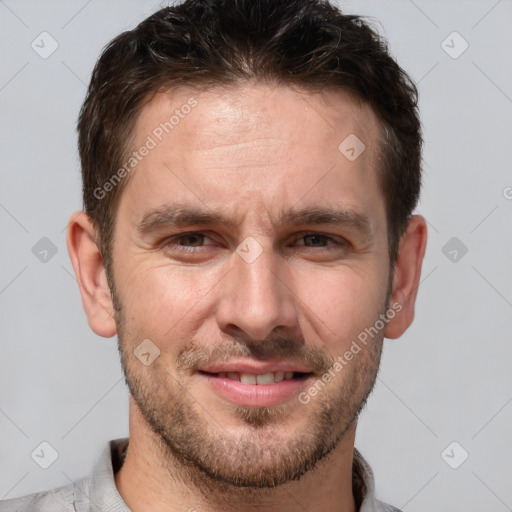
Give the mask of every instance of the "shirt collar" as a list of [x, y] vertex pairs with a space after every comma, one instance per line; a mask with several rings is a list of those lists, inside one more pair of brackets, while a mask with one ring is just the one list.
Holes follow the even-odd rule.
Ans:
[[119, 493], [116, 486], [114, 476], [115, 472], [121, 467], [128, 444], [129, 438], [119, 438], [108, 442], [95, 464], [91, 475], [74, 485], [74, 504], [77, 512], [95, 512], [100, 509], [103, 512], [131, 512]]
[[[129, 438], [119, 438], [108, 442], [98, 459], [90, 476], [81, 480], [74, 485], [74, 504], [77, 512], [92, 512], [97, 509], [106, 512], [131, 512], [123, 500], [116, 487], [114, 475], [122, 466], [128, 445]], [[381, 504], [375, 499], [374, 490], [374, 479], [372, 469], [358, 450], [354, 448], [352, 483], [357, 507], [359, 512], [374, 512], [385, 509], [381, 508]]]

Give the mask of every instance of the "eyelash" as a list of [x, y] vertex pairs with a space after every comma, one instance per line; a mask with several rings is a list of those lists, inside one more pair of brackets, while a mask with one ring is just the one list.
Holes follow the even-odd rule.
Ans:
[[[317, 249], [332, 250], [333, 246], [336, 248], [347, 247], [351, 245], [346, 239], [340, 238], [340, 241], [329, 235], [314, 232], [312, 233], [307, 233], [300, 236], [297, 240], [303, 239], [307, 237], [318, 237], [328, 242], [332, 242], [331, 249], [329, 249], [329, 245], [311, 246], [307, 246], [304, 244], [300, 245], [309, 249]], [[192, 247], [174, 243], [183, 238], [192, 237], [197, 237], [210, 238], [206, 234], [199, 232], [192, 232], [190, 233], [182, 233], [164, 241], [163, 246], [167, 247], [173, 244], [178, 251], [186, 252], [190, 253], [195, 252], [205, 246], [203, 245], [196, 246]]]

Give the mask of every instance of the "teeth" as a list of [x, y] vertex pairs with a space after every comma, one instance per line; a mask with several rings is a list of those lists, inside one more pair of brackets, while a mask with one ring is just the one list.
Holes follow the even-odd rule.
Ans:
[[256, 380], [257, 384], [264, 385], [274, 384], [274, 374], [271, 372], [268, 373], [262, 374], [261, 375], [257, 375]]
[[241, 373], [240, 376], [240, 382], [244, 384], [257, 384], [257, 376], [253, 374], [243, 373]]
[[274, 382], [281, 382], [284, 378], [284, 372], [279, 371], [274, 373]]
[[239, 372], [220, 372], [216, 375], [221, 378], [226, 378], [240, 382], [244, 384], [249, 384], [268, 385], [280, 382], [284, 380], [289, 380], [293, 379], [294, 372], [289, 371], [287, 372], [278, 371], [276, 372], [268, 372], [264, 374], [255, 375], [255, 374]]

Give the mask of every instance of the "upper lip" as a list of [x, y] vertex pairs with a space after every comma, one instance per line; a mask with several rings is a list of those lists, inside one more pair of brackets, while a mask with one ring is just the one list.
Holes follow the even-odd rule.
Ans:
[[200, 371], [211, 373], [230, 372], [262, 374], [272, 372], [286, 372], [288, 371], [306, 373], [311, 373], [312, 369], [300, 364], [300, 363], [289, 361], [260, 361], [245, 359], [233, 359], [233, 360], [217, 362], [199, 368]]

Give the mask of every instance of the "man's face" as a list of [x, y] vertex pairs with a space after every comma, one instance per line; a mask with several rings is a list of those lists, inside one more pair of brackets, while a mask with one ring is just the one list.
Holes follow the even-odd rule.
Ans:
[[[317, 383], [335, 360], [346, 352], [362, 331], [373, 326], [386, 309], [390, 278], [384, 200], [377, 184], [377, 120], [369, 108], [353, 102], [346, 93], [301, 94], [289, 88], [250, 85], [198, 93], [187, 91], [160, 94], [144, 107], [136, 124], [134, 149], [155, 144], [139, 162], [122, 194], [116, 219], [113, 258], [118, 333], [124, 371], [133, 397], [148, 428], [158, 434], [167, 452], [225, 483], [242, 486], [266, 487], [299, 477], [333, 449], [351, 428], [375, 381], [383, 338], [381, 331], [326, 383]], [[150, 365], [143, 364], [133, 352], [147, 338], [161, 351]], [[298, 397], [316, 383], [319, 391], [306, 403]], [[356, 159], [355, 136], [367, 147]], [[167, 133], [160, 127], [174, 115], [173, 126]]]

